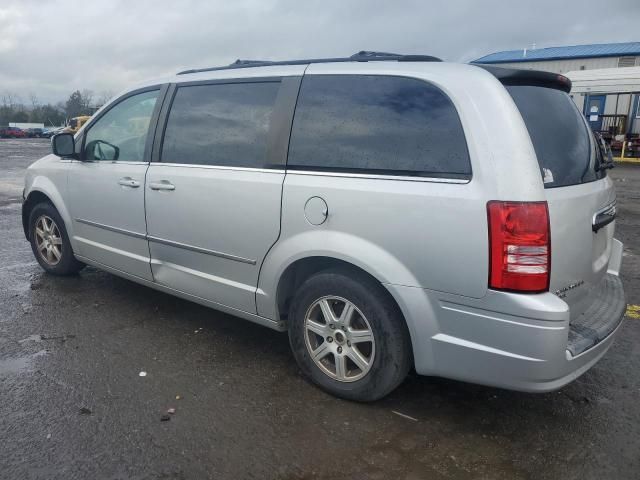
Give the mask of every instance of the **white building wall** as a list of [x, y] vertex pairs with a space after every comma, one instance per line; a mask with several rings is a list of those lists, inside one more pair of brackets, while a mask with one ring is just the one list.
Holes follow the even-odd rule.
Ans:
[[44, 128], [44, 123], [39, 123], [9, 122], [9, 126], [18, 128], [22, 129], [33, 128]]
[[[618, 68], [618, 62], [620, 57], [607, 57], [603, 58], [591, 58], [559, 60], [503, 63], [494, 65], [500, 67], [507, 67], [545, 71], [563, 74], [574, 71], [599, 69]], [[633, 100], [635, 95], [624, 93], [618, 97], [617, 113], [620, 115], [628, 115], [628, 123], [633, 115]], [[605, 103], [604, 115], [611, 115], [616, 113], [616, 94], [608, 94]], [[581, 93], [572, 93], [571, 96], [580, 111], [584, 111], [585, 94]], [[634, 119], [631, 133], [640, 134], [640, 116]], [[640, 66], [640, 56], [635, 56], [635, 62], [636, 66]], [[640, 115], [640, 107], [637, 114]]]
[[[622, 115], [627, 115], [629, 112], [631, 94], [620, 94], [618, 101], [617, 114]], [[616, 94], [611, 94], [606, 97], [605, 109], [604, 114], [611, 115], [616, 113]]]
[[584, 110], [584, 106], [585, 96], [582, 94], [572, 94], [570, 95], [576, 105], [580, 111], [581, 112], [585, 111]]
[[[621, 93], [618, 99], [618, 103], [617, 114], [627, 116], [627, 122], [630, 122], [633, 115], [633, 101], [637, 94], [633, 94]], [[616, 94], [610, 94], [606, 96], [605, 105], [605, 109], [604, 114], [608, 115], [612, 115], [616, 113]], [[585, 95], [581, 94], [570, 94], [581, 113], [584, 111], [584, 107]], [[634, 120], [632, 130], [628, 133], [640, 134], [640, 116], [638, 116]], [[640, 110], [635, 115], [640, 115]]]
[[[585, 70], [607, 68], [617, 68], [619, 57], [606, 57], [604, 58], [588, 58], [578, 59], [556, 60], [544, 61], [522, 62], [505, 63], [495, 64], [497, 66], [546, 71], [556, 73], [565, 73], [576, 70]], [[636, 65], [640, 65], [640, 57], [636, 57]]]
[[[628, 121], [630, 121], [631, 116], [633, 113], [631, 109], [633, 108], [633, 98], [636, 96], [632, 94], [623, 93], [619, 95], [617, 109], [617, 115], [628, 115]], [[611, 115], [616, 114], [616, 94], [608, 94], [605, 100], [605, 104], [604, 115]], [[584, 111], [585, 94], [571, 94], [572, 99], [576, 104], [581, 113]], [[640, 118], [636, 118], [633, 125], [632, 133], [640, 133]]]

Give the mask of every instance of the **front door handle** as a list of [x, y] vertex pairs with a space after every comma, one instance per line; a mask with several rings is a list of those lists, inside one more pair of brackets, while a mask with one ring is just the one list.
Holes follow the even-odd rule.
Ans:
[[167, 180], [162, 180], [158, 182], [150, 182], [148, 187], [152, 190], [158, 191], [162, 190], [167, 191], [171, 191], [175, 190], [175, 185], [174, 185], [170, 182]]
[[134, 188], [138, 188], [140, 186], [140, 182], [131, 178], [132, 177], [122, 177], [118, 182], [118, 184], [122, 186]]

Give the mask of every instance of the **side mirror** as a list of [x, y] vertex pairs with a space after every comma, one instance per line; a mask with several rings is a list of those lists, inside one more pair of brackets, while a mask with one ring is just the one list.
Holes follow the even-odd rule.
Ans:
[[51, 140], [53, 154], [64, 158], [75, 157], [75, 143], [73, 135], [69, 133], [61, 133], [53, 136]]

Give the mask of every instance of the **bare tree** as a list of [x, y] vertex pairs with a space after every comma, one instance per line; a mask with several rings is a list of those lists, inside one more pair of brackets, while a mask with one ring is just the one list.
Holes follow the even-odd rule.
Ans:
[[83, 89], [81, 92], [82, 110], [83, 108], [84, 112], [90, 114], [93, 101], [94, 94], [92, 90], [87, 89]]
[[12, 92], [6, 91], [5, 91], [2, 96], [2, 102], [3, 106], [12, 109], [16, 108], [20, 103], [20, 99], [19, 96]]
[[41, 105], [41, 104], [36, 94], [32, 93], [29, 94], [32, 110], [37, 110]]
[[96, 106], [100, 107], [107, 103], [114, 95], [114, 92], [110, 90], [104, 90], [99, 93], [99, 94], [96, 101]]

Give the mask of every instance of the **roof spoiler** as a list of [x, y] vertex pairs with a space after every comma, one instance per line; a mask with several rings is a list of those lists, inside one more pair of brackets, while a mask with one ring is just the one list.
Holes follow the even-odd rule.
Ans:
[[537, 86], [556, 89], [569, 93], [572, 85], [571, 80], [565, 76], [553, 73], [535, 70], [528, 70], [500, 67], [484, 64], [472, 64], [484, 69], [495, 76], [499, 81], [505, 85], [516, 85]]

